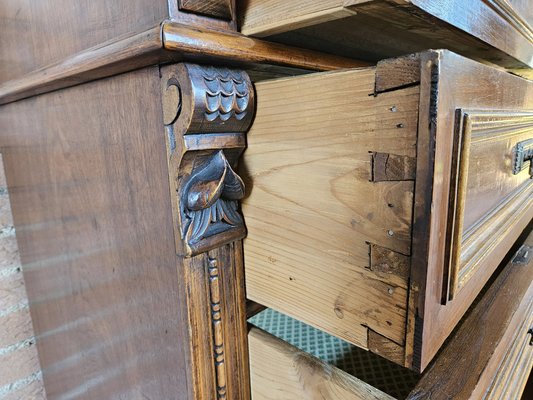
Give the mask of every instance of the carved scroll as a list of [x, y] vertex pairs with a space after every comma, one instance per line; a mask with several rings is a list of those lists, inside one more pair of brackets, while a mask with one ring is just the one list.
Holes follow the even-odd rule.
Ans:
[[177, 255], [181, 259], [191, 331], [190, 342], [195, 398], [250, 400], [247, 351], [246, 315], [241, 241], [246, 232], [239, 202], [245, 194], [245, 184], [235, 171], [236, 163], [245, 146], [245, 134], [252, 121], [254, 109], [254, 96], [253, 87], [247, 74], [241, 71], [187, 64], [162, 67], [163, 116], [167, 137], [169, 175]]

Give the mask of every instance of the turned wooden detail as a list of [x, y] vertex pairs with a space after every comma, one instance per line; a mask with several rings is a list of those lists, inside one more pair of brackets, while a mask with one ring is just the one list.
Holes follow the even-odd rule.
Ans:
[[224, 349], [223, 330], [221, 314], [221, 301], [220, 278], [217, 259], [213, 258], [209, 258], [208, 262], [209, 264], [208, 268], [211, 306], [211, 316], [213, 328], [214, 357], [215, 363], [217, 396], [220, 400], [226, 398], [226, 379], [225, 366]]
[[234, 169], [245, 146], [245, 134], [251, 124], [254, 111], [254, 90], [248, 75], [242, 71], [189, 64], [162, 67], [163, 118], [167, 136], [168, 162], [176, 248], [183, 270], [185, 280], [189, 323], [191, 327], [190, 341], [195, 398], [215, 400], [226, 399], [249, 400], [249, 382], [243, 264], [241, 240], [246, 232], [239, 202], [245, 195], [245, 185]]

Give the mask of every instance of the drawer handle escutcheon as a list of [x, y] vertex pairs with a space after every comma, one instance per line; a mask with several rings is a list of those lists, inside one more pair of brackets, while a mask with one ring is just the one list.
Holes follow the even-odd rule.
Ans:
[[529, 174], [533, 179], [533, 139], [530, 139], [517, 143], [514, 153], [513, 166], [513, 174], [515, 175], [521, 172], [524, 168], [524, 164], [528, 161], [530, 162]]

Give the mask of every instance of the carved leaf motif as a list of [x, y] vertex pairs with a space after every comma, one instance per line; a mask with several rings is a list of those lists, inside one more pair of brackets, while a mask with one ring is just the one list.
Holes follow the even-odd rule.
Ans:
[[186, 198], [185, 207], [183, 211], [186, 239], [191, 243], [196, 242], [207, 236], [210, 230], [216, 233], [234, 226], [243, 225], [243, 220], [238, 210], [238, 201], [244, 197], [244, 184], [241, 178], [233, 171], [222, 150], [218, 150], [215, 154], [200, 165], [195, 167], [186, 185], [184, 194]]
[[193, 173], [188, 184], [187, 192], [187, 209], [196, 211], [208, 208], [216, 202], [220, 196], [222, 192], [227, 169], [227, 161], [224, 156], [222, 151], [218, 151], [215, 156], [199, 167], [198, 171]]

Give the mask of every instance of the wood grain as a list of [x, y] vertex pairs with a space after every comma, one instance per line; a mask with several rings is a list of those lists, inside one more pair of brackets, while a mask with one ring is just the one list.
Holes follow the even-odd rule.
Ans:
[[316, 399], [331, 400], [393, 400], [390, 396], [339, 369], [324, 362], [257, 328], [252, 327], [249, 334], [250, 359], [252, 394], [254, 400], [312, 400]]
[[532, 67], [533, 44], [530, 27], [527, 20], [528, 14], [527, 7], [519, 4], [515, 9], [507, 1], [493, 0], [475, 0], [464, 2], [453, 0], [438, 1], [422, 0], [407, 1], [401, 0], [344, 0], [312, 1], [299, 0], [288, 2], [277, 0], [242, 0], [239, 7], [241, 30], [244, 34], [260, 37], [268, 37], [274, 41], [324, 51], [332, 51], [340, 55], [375, 61], [385, 58], [424, 50], [430, 48], [446, 48], [469, 57], [487, 61], [508, 67]]
[[133, 36], [156, 26], [169, 17], [167, 0], [121, 0], [110, 3], [104, 0], [97, 0], [73, 2], [68, 0], [44, 0], [36, 2], [28, 0], [5, 0], [0, 7], [0, 34], [2, 38], [0, 45], [0, 83], [21, 78], [28, 73], [72, 56], [86, 50], [121, 37]]
[[311, 52], [291, 47], [250, 38], [238, 34], [203, 28], [197, 28], [175, 22], [167, 21], [143, 32], [113, 39], [93, 47], [37, 70], [28, 73], [21, 77], [0, 83], [0, 105], [32, 96], [129, 71], [155, 64], [191, 60], [228, 65], [239, 65], [254, 69], [260, 73], [275, 74], [278, 70], [282, 75], [300, 73], [300, 69], [321, 71], [370, 65], [369, 63], [317, 52]]
[[[402, 254], [410, 254], [413, 181], [371, 182], [371, 152], [379, 151], [411, 156], [415, 155], [418, 94], [417, 86], [372, 97], [374, 86], [374, 68], [334, 73], [318, 74], [256, 83], [257, 109], [254, 123], [248, 135], [248, 146], [240, 166], [240, 172], [250, 190], [242, 205], [248, 230], [245, 246], [247, 296], [252, 300], [285, 313], [357, 345], [367, 348], [367, 327], [401, 344], [405, 341], [407, 297], [407, 280], [399, 274], [394, 276], [370, 269], [369, 242]], [[331, 118], [340, 114], [344, 118]]]
[[124, 38], [115, 38], [108, 42], [98, 45], [37, 70], [32, 71], [20, 77], [0, 83], [0, 105], [28, 97], [71, 86], [142, 67], [159, 62], [164, 58], [162, 54], [162, 42], [160, 36], [160, 27], [157, 26], [139, 34], [128, 36]]
[[371, 63], [329, 54], [311, 51], [262, 40], [247, 37], [243, 35], [227, 32], [221, 32], [205, 29], [192, 29], [182, 24], [170, 22], [164, 24], [162, 29], [164, 47], [168, 50], [181, 52], [202, 59], [209, 57], [214, 61], [220, 59], [235, 63], [263, 63], [294, 67], [318, 71], [322, 71], [367, 66]]
[[27, 288], [47, 393], [50, 398], [73, 397], [82, 399], [111, 398], [173, 398], [178, 394], [186, 399], [192, 392], [189, 365], [189, 337], [181, 273], [175, 251], [161, 106], [159, 70], [154, 67], [4, 106], [0, 110], [0, 139]]
[[[533, 367], [533, 347], [531, 344], [531, 335], [530, 330], [533, 325], [533, 303], [530, 302], [522, 322], [518, 327], [514, 340], [507, 346], [506, 354], [499, 367], [497, 372], [492, 378], [492, 383], [486, 394], [485, 399], [490, 400], [499, 399], [503, 400], [506, 399], [519, 398], [524, 390]], [[488, 375], [485, 371], [484, 375]]]

